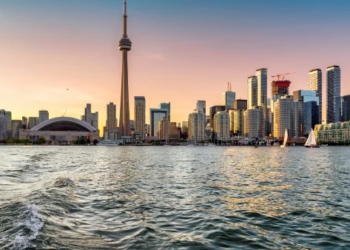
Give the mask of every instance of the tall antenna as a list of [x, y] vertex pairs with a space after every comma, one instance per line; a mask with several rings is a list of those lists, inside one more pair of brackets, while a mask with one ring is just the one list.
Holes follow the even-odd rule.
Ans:
[[124, 23], [123, 28], [123, 37], [127, 37], [127, 5], [126, 0], [124, 0], [124, 6], [123, 17], [124, 21], [123, 25]]

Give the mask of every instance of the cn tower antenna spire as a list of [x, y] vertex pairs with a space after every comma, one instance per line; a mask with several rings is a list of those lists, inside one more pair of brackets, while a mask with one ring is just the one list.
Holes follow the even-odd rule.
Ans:
[[123, 19], [123, 37], [127, 37], [127, 4], [126, 0], [124, 0], [124, 4]]

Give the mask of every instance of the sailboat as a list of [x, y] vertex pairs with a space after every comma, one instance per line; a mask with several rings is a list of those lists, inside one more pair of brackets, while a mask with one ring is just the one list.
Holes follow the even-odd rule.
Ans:
[[288, 131], [286, 128], [285, 131], [283, 145], [279, 146], [282, 148], [286, 147], [287, 142], [288, 138]]
[[305, 147], [308, 148], [319, 148], [319, 144], [318, 146], [317, 144], [314, 133], [313, 129], [311, 129], [311, 131], [307, 140], [305, 144]]

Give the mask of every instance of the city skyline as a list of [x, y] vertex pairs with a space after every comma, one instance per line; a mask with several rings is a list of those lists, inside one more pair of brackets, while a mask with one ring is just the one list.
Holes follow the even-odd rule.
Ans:
[[[211, 2], [196, 1], [183, 5], [185, 1], [180, 0], [175, 3], [162, 3], [158, 1], [142, 2], [130, 1], [128, 11], [131, 18], [129, 24], [130, 36], [133, 37], [134, 48], [130, 55], [130, 98], [137, 96], [145, 96], [147, 100], [146, 115], [146, 122], [149, 123], [149, 108], [156, 108], [160, 102], [170, 102], [172, 107], [171, 113], [173, 121], [186, 121], [193, 110], [197, 100], [206, 100], [207, 107], [221, 104], [221, 93], [226, 91], [226, 81], [232, 81], [232, 91], [236, 92], [236, 99], [247, 99], [247, 78], [256, 69], [263, 67], [268, 69], [268, 93], [270, 93], [271, 75], [287, 72], [297, 72], [287, 77], [291, 82], [290, 92], [301, 89], [308, 89], [309, 71], [314, 68], [321, 68], [323, 78], [323, 89], [326, 90], [326, 70], [329, 65], [338, 64], [342, 70], [342, 96], [350, 93], [350, 87], [346, 84], [349, 77], [350, 63], [346, 60], [350, 54], [347, 49], [350, 39], [341, 32], [349, 24], [350, 18], [344, 15], [350, 8], [348, 2], [340, 2], [336, 8], [325, 1], [319, 1], [318, 6], [313, 6], [310, 19], [306, 10], [310, 10], [310, 4], [295, 1], [294, 7], [283, 14], [278, 12], [274, 18], [280, 19], [285, 28], [263, 15], [257, 15], [254, 20], [260, 20], [263, 29], [259, 31], [257, 23], [246, 19], [239, 13], [235, 18], [225, 15], [231, 12], [247, 11], [247, 5], [240, 3], [235, 9], [229, 1], [222, 1], [219, 9]], [[121, 60], [117, 45], [122, 25], [122, 1], [109, 2], [85, 1], [76, 1], [72, 3], [65, 1], [45, 3], [41, 0], [34, 0], [29, 4], [21, 0], [14, 3], [0, 3], [0, 37], [3, 42], [0, 51], [0, 85], [6, 86], [0, 107], [12, 112], [12, 119], [19, 119], [23, 116], [37, 116], [38, 110], [44, 109], [50, 111], [50, 117], [59, 117], [67, 109], [66, 116], [79, 118], [87, 102], [91, 103], [100, 114], [100, 121], [106, 120], [105, 107], [109, 102], [120, 103]], [[248, 1], [257, 5], [251, 11], [264, 10], [267, 17], [270, 10], [256, 1]], [[323, 91], [323, 116], [325, 116], [326, 91]], [[220, 47], [207, 47], [215, 45], [219, 36], [222, 42]], [[274, 3], [275, 10], [281, 10], [284, 4]], [[262, 35], [257, 41], [249, 40], [252, 36], [256, 37], [257, 33]], [[325, 21], [320, 16], [326, 9], [328, 15]], [[242, 21], [242, 27], [233, 24], [235, 20]], [[90, 21], [92, 16], [100, 17], [99, 21]], [[209, 16], [209, 11], [213, 11], [215, 19]], [[183, 18], [187, 20], [189, 25], [184, 26]], [[56, 8], [60, 10], [49, 16]], [[263, 30], [267, 31], [268, 36], [264, 36]], [[134, 108], [130, 101], [130, 111]], [[132, 111], [130, 119], [135, 119]], [[263, 50], [256, 49], [257, 44]], [[103, 123], [99, 127], [102, 132]]]

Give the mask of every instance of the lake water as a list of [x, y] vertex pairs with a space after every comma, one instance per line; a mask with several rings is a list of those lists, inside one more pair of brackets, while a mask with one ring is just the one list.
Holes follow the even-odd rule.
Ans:
[[42, 147], [0, 146], [0, 249], [233, 249], [350, 249], [350, 147], [327, 147], [318, 149], [266, 147], [68, 147]]

